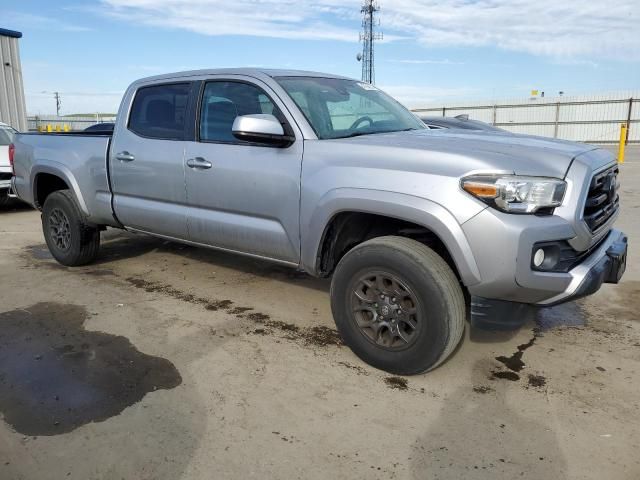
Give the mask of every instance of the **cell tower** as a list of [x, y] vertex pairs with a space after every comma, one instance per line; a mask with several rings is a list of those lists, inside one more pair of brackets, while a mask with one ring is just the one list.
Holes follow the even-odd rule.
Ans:
[[361, 10], [362, 14], [362, 24], [363, 30], [360, 34], [360, 39], [363, 43], [363, 49], [361, 54], [358, 54], [358, 60], [362, 62], [362, 81], [372, 84], [375, 84], [374, 49], [374, 40], [383, 40], [383, 33], [374, 31], [381, 24], [376, 18], [376, 14], [381, 10], [378, 2], [374, 0], [364, 0]]

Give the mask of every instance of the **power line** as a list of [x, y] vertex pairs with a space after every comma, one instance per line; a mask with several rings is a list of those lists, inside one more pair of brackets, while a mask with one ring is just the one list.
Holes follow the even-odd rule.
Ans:
[[57, 116], [60, 116], [60, 113], [62, 102], [60, 95], [60, 92], [57, 91], [53, 92], [45, 91], [40, 92], [47, 95], [52, 94], [53, 94], [56, 104], [56, 112]]
[[56, 108], [57, 116], [60, 116], [61, 102], [60, 95], [58, 91], [54, 92], [54, 97], [56, 101]]

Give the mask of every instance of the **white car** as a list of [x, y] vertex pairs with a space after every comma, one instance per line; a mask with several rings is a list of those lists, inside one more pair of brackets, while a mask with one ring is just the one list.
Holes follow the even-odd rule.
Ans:
[[8, 125], [0, 122], [0, 206], [3, 206], [8, 203], [11, 178], [13, 174], [9, 158], [9, 146], [13, 141], [14, 135], [18, 132]]

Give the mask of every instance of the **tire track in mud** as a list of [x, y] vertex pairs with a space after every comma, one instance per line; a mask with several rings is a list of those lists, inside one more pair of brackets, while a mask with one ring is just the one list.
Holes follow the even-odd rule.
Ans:
[[[129, 285], [150, 293], [156, 293], [188, 303], [200, 306], [210, 311], [223, 311], [238, 318], [247, 319], [259, 326], [248, 334], [271, 335], [276, 331], [282, 334], [284, 339], [300, 342], [307, 346], [320, 347], [334, 346], [341, 347], [344, 343], [337, 330], [324, 326], [317, 326], [306, 328], [301, 328], [294, 324], [272, 319], [269, 315], [257, 311], [252, 307], [238, 305], [230, 299], [216, 299], [206, 298], [186, 292], [165, 283], [147, 280], [136, 276], [130, 276], [124, 279]], [[69, 268], [57, 263], [48, 251], [45, 244], [26, 246], [23, 257], [30, 261], [28, 267], [33, 268], [43, 267], [54, 270], [60, 270], [78, 274], [99, 277], [111, 277], [122, 280], [112, 269], [87, 267]], [[33, 263], [34, 258], [38, 263]]]
[[170, 285], [160, 282], [146, 280], [138, 277], [126, 277], [125, 281], [134, 287], [150, 293], [159, 293], [166, 296], [195, 305], [199, 305], [210, 311], [222, 311], [240, 318], [250, 320], [261, 327], [247, 333], [254, 334], [267, 335], [277, 331], [284, 334], [282, 338], [293, 341], [297, 341], [309, 346], [321, 347], [334, 346], [343, 346], [344, 344], [337, 330], [322, 326], [307, 327], [303, 328], [294, 324], [272, 319], [269, 315], [255, 311], [253, 307], [240, 306], [228, 299], [209, 299], [185, 292]]

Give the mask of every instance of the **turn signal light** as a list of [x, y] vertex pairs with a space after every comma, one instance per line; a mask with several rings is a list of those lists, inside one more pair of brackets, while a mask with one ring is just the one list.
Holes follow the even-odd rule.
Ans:
[[490, 199], [497, 198], [499, 193], [499, 188], [495, 185], [484, 183], [479, 183], [471, 181], [464, 181], [462, 186], [464, 190], [473, 195], [477, 197], [485, 198]]

